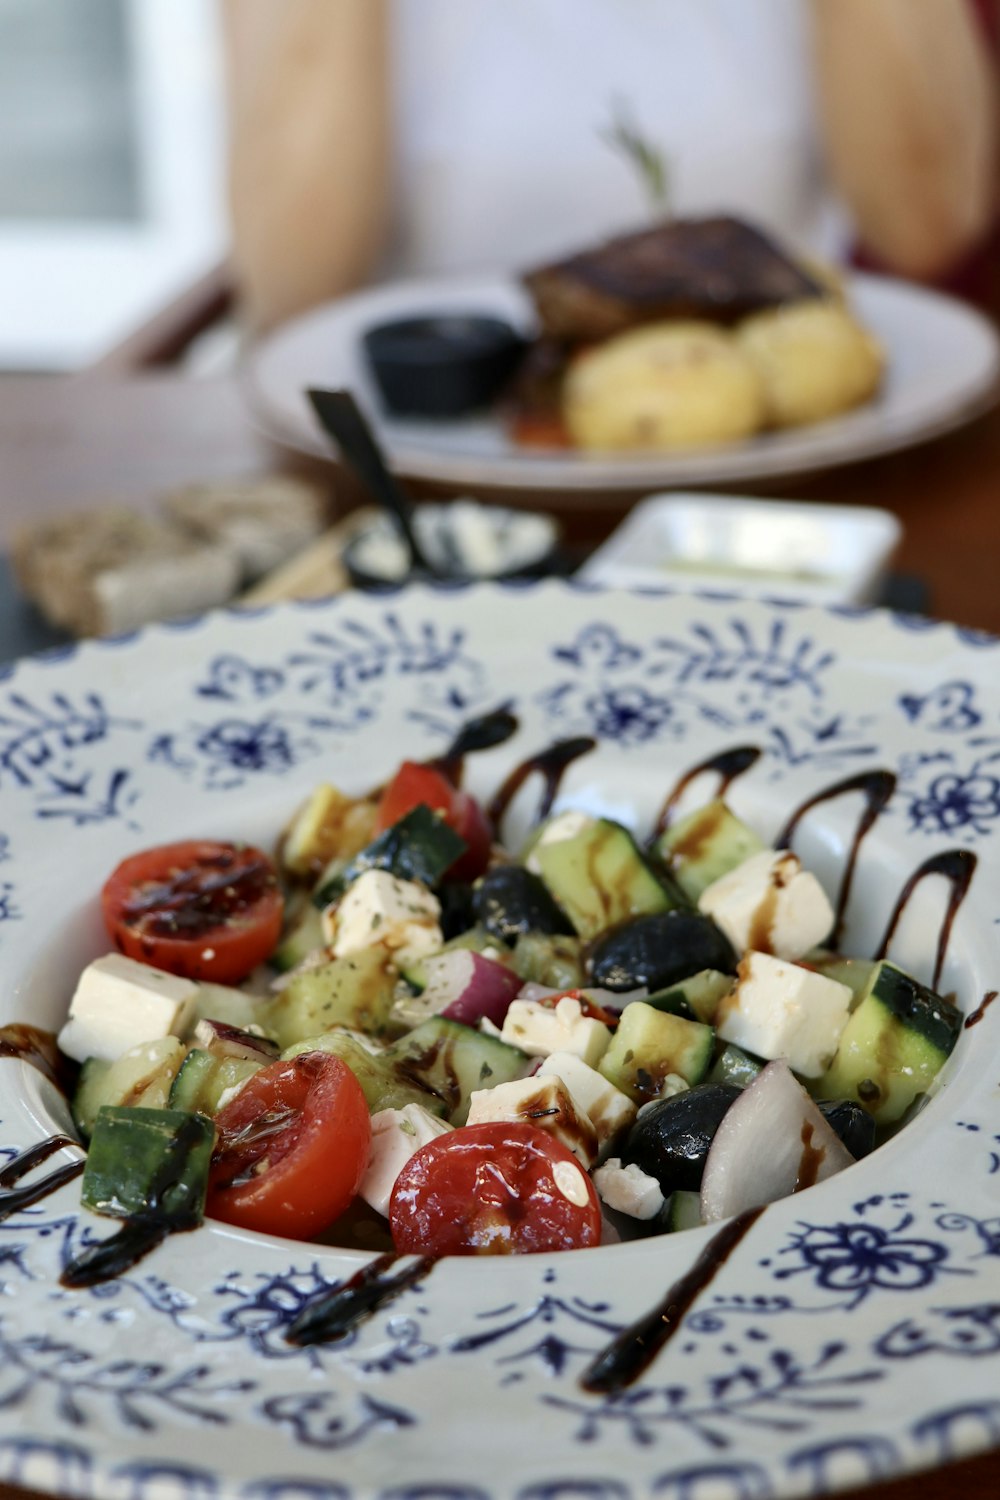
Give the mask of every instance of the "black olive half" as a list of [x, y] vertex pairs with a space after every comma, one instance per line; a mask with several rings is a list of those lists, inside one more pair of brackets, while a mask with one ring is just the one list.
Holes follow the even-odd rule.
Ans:
[[596, 940], [590, 951], [589, 970], [594, 984], [619, 993], [645, 985], [652, 991], [666, 988], [706, 968], [735, 974], [737, 957], [729, 941], [710, 918], [698, 912], [678, 909], [638, 917], [618, 926]]
[[742, 1091], [734, 1085], [702, 1084], [647, 1106], [636, 1121], [623, 1142], [620, 1154], [624, 1164], [635, 1163], [642, 1171], [656, 1179], [665, 1197], [677, 1190], [697, 1191], [700, 1187], [703, 1170], [710, 1146], [726, 1112]]
[[441, 909], [440, 923], [445, 941], [449, 941], [467, 931], [475, 923], [472, 889], [466, 882], [444, 882], [438, 893]]
[[550, 934], [573, 935], [574, 929], [540, 878], [520, 865], [499, 865], [487, 871], [475, 885], [473, 893], [473, 908], [477, 922], [498, 939], [510, 945], [515, 944], [519, 935], [531, 932]]
[[856, 1101], [846, 1100], [818, 1101], [819, 1109], [852, 1156], [859, 1159], [872, 1151], [875, 1141], [875, 1118]]

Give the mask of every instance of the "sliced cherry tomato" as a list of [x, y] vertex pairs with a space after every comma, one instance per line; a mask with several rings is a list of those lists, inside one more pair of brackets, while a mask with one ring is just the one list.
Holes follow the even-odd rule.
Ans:
[[384, 831], [421, 803], [441, 813], [447, 823], [467, 844], [466, 850], [448, 871], [449, 878], [472, 881], [486, 868], [492, 842], [492, 830], [483, 810], [471, 795], [458, 789], [443, 775], [432, 767], [406, 760], [383, 791], [376, 818], [376, 832]]
[[347, 1065], [332, 1053], [308, 1052], [289, 1060], [280, 1060], [261, 1069], [215, 1117], [218, 1137], [211, 1167], [206, 1211], [210, 1216], [241, 1227], [305, 1240], [336, 1220], [352, 1203], [368, 1164], [371, 1142], [370, 1116], [361, 1086]]
[[250, 846], [207, 841], [187, 841], [151, 848], [121, 862], [102, 890], [102, 910], [109, 935], [125, 955], [185, 977], [234, 985], [270, 956], [281, 935], [283, 904], [274, 864], [264, 852]]
[[549, 1133], [526, 1122], [471, 1125], [435, 1138], [412, 1156], [398, 1175], [390, 1201], [390, 1227], [397, 1252], [437, 1256], [448, 1255], [535, 1253], [589, 1247], [601, 1242], [602, 1215], [594, 1186], [571, 1152]]
[[574, 999], [580, 1004], [582, 1017], [596, 1020], [612, 1029], [617, 1027], [621, 1019], [620, 1014], [600, 1006], [579, 989], [569, 989], [564, 991], [540, 997], [537, 1003], [545, 1007], [555, 1009], [561, 999], [568, 998]]

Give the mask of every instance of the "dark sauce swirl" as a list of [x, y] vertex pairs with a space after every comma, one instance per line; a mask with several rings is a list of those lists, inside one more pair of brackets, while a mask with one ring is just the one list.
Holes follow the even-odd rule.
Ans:
[[202, 1222], [201, 1215], [189, 1209], [167, 1208], [167, 1197], [178, 1186], [192, 1148], [203, 1136], [202, 1118], [192, 1113], [177, 1129], [164, 1152], [157, 1171], [150, 1185], [146, 1209], [126, 1219], [117, 1232], [96, 1244], [90, 1246], [64, 1267], [59, 1281], [66, 1288], [86, 1288], [112, 1279], [128, 1270], [172, 1233], [193, 1230]]
[[716, 775], [719, 781], [714, 796], [721, 798], [737, 778], [750, 770], [760, 758], [763, 752], [759, 747], [745, 744], [716, 754], [691, 768], [680, 777], [671, 790], [661, 809], [656, 821], [651, 839], [656, 840], [670, 825], [682, 796], [689, 786], [700, 776], [707, 773]]
[[966, 1017], [964, 1024], [964, 1029], [971, 1029], [982, 1021], [993, 1002], [997, 999], [998, 991], [994, 990], [986, 992], [977, 1008]]
[[466, 722], [443, 754], [427, 763], [458, 786], [462, 781], [465, 759], [470, 754], [484, 751], [504, 743], [512, 737], [518, 728], [518, 720], [506, 705], [488, 713]]
[[713, 1236], [689, 1271], [676, 1282], [656, 1306], [613, 1338], [584, 1371], [580, 1383], [585, 1390], [594, 1394], [616, 1394], [631, 1384], [643, 1373], [678, 1330], [695, 1301], [708, 1286], [763, 1212], [763, 1208], [755, 1207], [736, 1216]]
[[977, 865], [977, 855], [965, 849], [945, 851], [929, 857], [914, 871], [905, 884], [889, 919], [882, 941], [873, 957], [877, 959], [885, 958], [906, 907], [918, 886], [928, 877], [940, 875], [950, 883], [949, 899], [939, 932], [934, 970], [931, 980], [931, 988], [937, 991], [955, 917], [967, 894]]
[[21, 1187], [16, 1186], [20, 1179], [60, 1150], [71, 1148], [82, 1149], [76, 1141], [64, 1135], [53, 1135], [11, 1158], [0, 1171], [0, 1222], [43, 1199], [83, 1173], [85, 1165], [84, 1158], [64, 1164], [45, 1176]]
[[388, 1274], [399, 1257], [390, 1253], [378, 1257], [366, 1265], [345, 1283], [311, 1300], [294, 1319], [286, 1334], [287, 1342], [300, 1346], [337, 1341], [391, 1300], [427, 1275], [437, 1262], [433, 1257], [420, 1257], [393, 1276]]
[[790, 848], [793, 835], [803, 817], [817, 806], [858, 791], [865, 798], [865, 805], [857, 824], [841, 878], [835, 909], [835, 918], [830, 940], [832, 946], [837, 947], [842, 939], [845, 914], [859, 851], [863, 840], [891, 799], [898, 780], [893, 772], [877, 769], [847, 778], [813, 795], [800, 805], [788, 820], [773, 843], [777, 849]]
[[535, 817], [536, 823], [544, 820], [551, 810], [565, 772], [572, 763], [596, 748], [597, 742], [591, 737], [581, 736], [557, 742], [518, 765], [506, 778], [488, 805], [486, 811], [495, 829], [499, 829], [502, 820], [515, 796], [531, 775], [538, 774], [543, 778], [543, 792]]

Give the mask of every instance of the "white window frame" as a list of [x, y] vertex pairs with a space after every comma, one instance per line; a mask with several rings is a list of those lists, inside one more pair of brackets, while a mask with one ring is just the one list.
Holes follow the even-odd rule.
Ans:
[[142, 217], [132, 222], [0, 220], [0, 369], [74, 369], [95, 359], [156, 312], [223, 257], [226, 241], [224, 171], [224, 112], [221, 38], [215, 0], [127, 0], [135, 77], [138, 183]]

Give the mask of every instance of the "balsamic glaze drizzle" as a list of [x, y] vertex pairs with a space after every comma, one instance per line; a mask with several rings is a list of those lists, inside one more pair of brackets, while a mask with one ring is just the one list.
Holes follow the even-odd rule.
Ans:
[[905, 883], [888, 922], [882, 941], [874, 955], [876, 961], [885, 958], [906, 906], [919, 884], [931, 875], [942, 875], [951, 885], [948, 904], [939, 933], [935, 964], [930, 987], [937, 991], [948, 944], [955, 917], [969, 889], [977, 864], [977, 857], [971, 850], [945, 850], [925, 860], [913, 873]]
[[969, 1029], [980, 1023], [991, 1005], [997, 999], [998, 991], [994, 990], [986, 993], [977, 1008], [967, 1016], [964, 1022], [964, 1028]]
[[68, 1097], [72, 1092], [79, 1069], [59, 1051], [54, 1033], [28, 1024], [17, 1022], [0, 1027], [0, 1058], [7, 1057], [23, 1061], [36, 1068], [51, 1084]]
[[706, 1245], [690, 1270], [676, 1282], [656, 1306], [617, 1335], [597, 1355], [581, 1376], [582, 1389], [595, 1394], [615, 1394], [632, 1384], [646, 1369], [678, 1330], [687, 1313], [764, 1211], [762, 1207], [755, 1207], [733, 1217]]
[[544, 778], [544, 789], [535, 818], [540, 823], [550, 812], [563, 777], [570, 764], [596, 748], [597, 741], [590, 737], [581, 736], [557, 742], [541, 752], [530, 757], [515, 768], [506, 778], [486, 809], [489, 819], [497, 831], [510, 803], [531, 774], [538, 773]]
[[807, 799], [790, 817], [774, 842], [774, 848], [790, 849], [792, 837], [801, 820], [809, 811], [822, 804], [853, 792], [861, 792], [865, 799], [865, 807], [857, 824], [848, 857], [843, 870], [835, 910], [835, 920], [830, 939], [831, 946], [838, 947], [842, 936], [846, 909], [861, 843], [891, 799], [897, 783], [895, 774], [886, 770], [874, 770], [847, 778]]
[[68, 1289], [89, 1287], [111, 1279], [131, 1268], [140, 1259], [159, 1245], [171, 1233], [195, 1229], [203, 1220], [191, 1208], [168, 1207], [167, 1199], [172, 1189], [177, 1187], [188, 1160], [191, 1146], [202, 1138], [202, 1127], [198, 1116], [192, 1114], [176, 1131], [163, 1155], [157, 1173], [149, 1187], [148, 1205], [142, 1212], [127, 1218], [117, 1232], [86, 1249], [64, 1267], [59, 1282]]
[[404, 1290], [427, 1275], [438, 1261], [432, 1257], [419, 1257], [416, 1261], [393, 1276], [387, 1275], [399, 1257], [390, 1253], [379, 1256], [367, 1264], [345, 1283], [311, 1300], [295, 1318], [286, 1333], [286, 1340], [294, 1345], [303, 1346], [338, 1340]]
[[736, 779], [747, 772], [760, 758], [763, 752], [757, 746], [745, 745], [721, 752], [694, 766], [681, 776], [670, 792], [660, 811], [650, 841], [654, 841], [669, 827], [678, 804], [684, 792], [695, 779], [705, 773], [713, 773], [720, 779], [714, 796], [721, 798]]
[[507, 705], [466, 722], [443, 754], [428, 763], [457, 786], [461, 784], [465, 759], [469, 754], [487, 750], [503, 743], [512, 737], [519, 727], [517, 719]]
[[0, 1172], [0, 1222], [41, 1200], [81, 1174], [85, 1166], [84, 1157], [63, 1165], [36, 1181], [21, 1187], [14, 1186], [25, 1175], [57, 1152], [66, 1148], [82, 1149], [76, 1141], [64, 1135], [53, 1135], [20, 1153], [8, 1161]]

